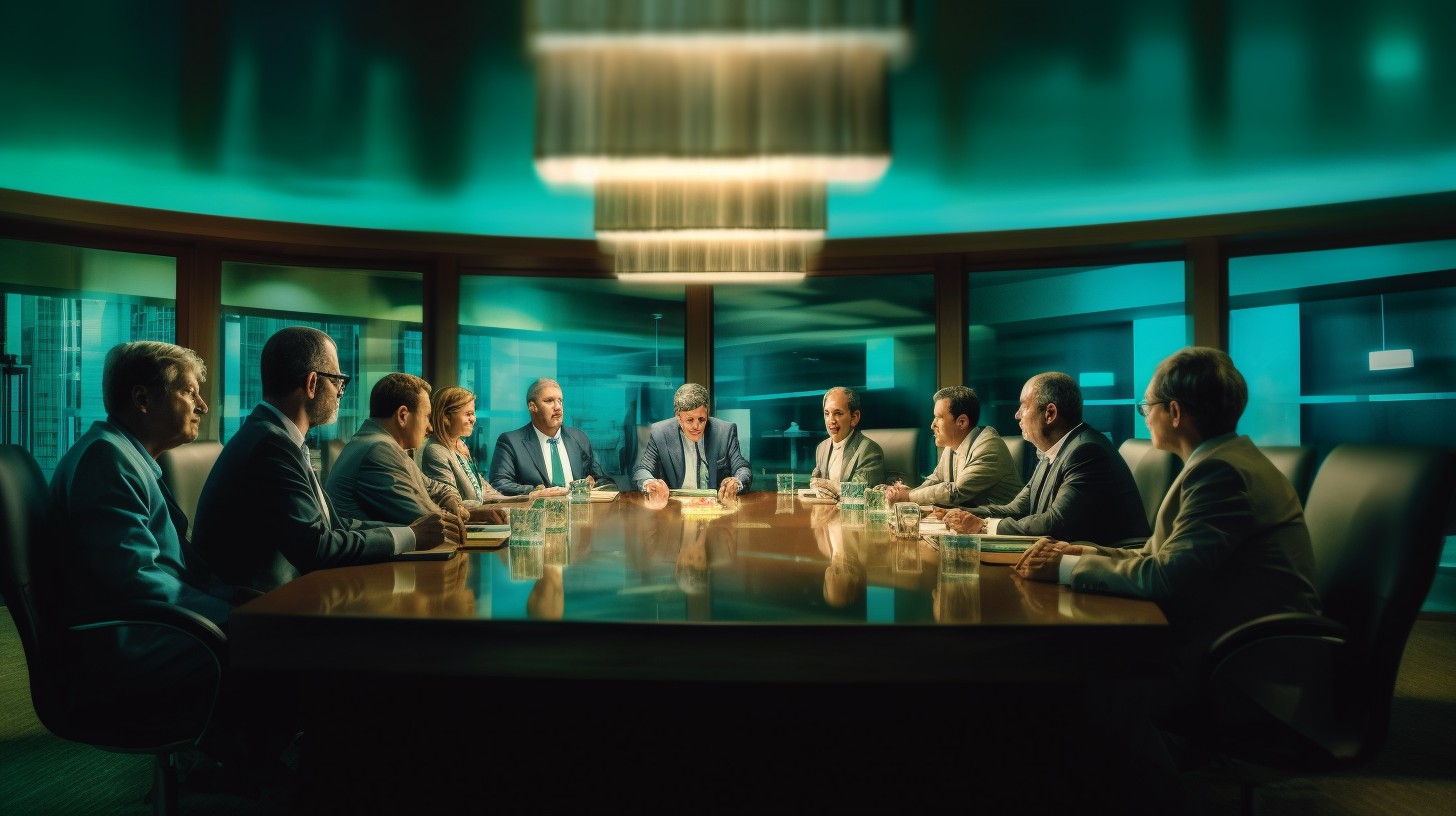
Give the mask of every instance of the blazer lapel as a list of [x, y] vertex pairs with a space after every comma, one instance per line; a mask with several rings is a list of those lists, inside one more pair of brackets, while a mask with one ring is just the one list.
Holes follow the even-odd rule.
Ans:
[[856, 429], [851, 434], [847, 440], [842, 454], [841, 477], [846, 478], [852, 475], [857, 467], [857, 458], [862, 448], [861, 444], [862, 434]]
[[[679, 429], [675, 427], [669, 430], [665, 451], [662, 456], [664, 471], [669, 478], [667, 480], [669, 484], [681, 485], [685, 478], [685, 452], [683, 448]], [[675, 468], [677, 473], [672, 473]]]
[[587, 477], [584, 451], [574, 436], [567, 434], [565, 426], [562, 427], [561, 435], [567, 451], [568, 460], [572, 473], [573, 479], [582, 479]]
[[530, 460], [537, 469], [538, 475], [536, 483], [544, 486], [550, 484], [550, 475], [541, 451], [538, 438], [532, 425], [528, 425], [522, 431], [523, 445]]

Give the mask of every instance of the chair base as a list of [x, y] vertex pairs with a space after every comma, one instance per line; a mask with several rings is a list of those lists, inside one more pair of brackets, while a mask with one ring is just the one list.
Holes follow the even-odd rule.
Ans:
[[144, 803], [151, 804], [154, 816], [175, 816], [178, 812], [178, 772], [176, 751], [157, 755], [153, 766], [153, 786], [143, 800]]

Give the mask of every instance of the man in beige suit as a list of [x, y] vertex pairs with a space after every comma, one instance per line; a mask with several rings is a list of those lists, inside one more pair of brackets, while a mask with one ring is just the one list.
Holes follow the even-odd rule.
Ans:
[[1076, 591], [1112, 594], [1153, 600], [1162, 607], [1187, 658], [1198, 654], [1217, 637], [1235, 626], [1262, 616], [1284, 612], [1319, 613], [1320, 606], [1314, 585], [1314, 558], [1299, 499], [1287, 478], [1245, 437], [1235, 436], [1235, 428], [1247, 402], [1247, 386], [1225, 352], [1202, 347], [1183, 349], [1163, 361], [1156, 370], [1140, 407], [1156, 448], [1177, 453], [1186, 463], [1159, 510], [1151, 539], [1139, 549], [1075, 546], [1045, 538], [1029, 549], [1016, 570], [1025, 577], [1068, 584]]
[[864, 436], [857, 428], [861, 417], [859, 392], [849, 387], [835, 387], [826, 392], [822, 400], [824, 419], [829, 438], [818, 444], [810, 486], [827, 495], [838, 496], [840, 483], [858, 480], [870, 487], [884, 483], [883, 451], [877, 443]]
[[913, 501], [918, 503], [963, 506], [1008, 502], [1017, 496], [1024, 484], [1005, 443], [992, 427], [975, 425], [980, 413], [979, 399], [971, 387], [949, 386], [938, 391], [933, 396], [934, 414], [931, 427], [936, 446], [943, 450], [935, 470], [920, 486], [913, 489], [898, 482], [887, 490], [888, 502]]

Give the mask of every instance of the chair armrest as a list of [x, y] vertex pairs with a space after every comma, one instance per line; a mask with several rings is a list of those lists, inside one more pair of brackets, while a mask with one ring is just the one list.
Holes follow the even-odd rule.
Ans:
[[1204, 659], [1201, 681], [1205, 684], [1212, 680], [1224, 664], [1237, 653], [1255, 644], [1278, 639], [1295, 639], [1318, 640], [1335, 645], [1346, 644], [1348, 630], [1344, 625], [1330, 618], [1306, 613], [1280, 613], [1259, 618], [1236, 627], [1214, 641]]
[[222, 652], [226, 647], [227, 637], [217, 625], [205, 617], [193, 611], [177, 605], [155, 600], [137, 600], [95, 611], [84, 616], [68, 620], [63, 627], [68, 631], [80, 631], [121, 626], [150, 625], [173, 629], [189, 636], [207, 650], [217, 664], [220, 672], [225, 661]]

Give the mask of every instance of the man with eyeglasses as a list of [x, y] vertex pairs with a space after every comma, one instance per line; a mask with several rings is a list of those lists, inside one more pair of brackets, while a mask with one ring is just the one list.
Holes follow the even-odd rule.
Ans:
[[401, 552], [460, 543], [458, 517], [437, 512], [425, 514], [406, 526], [349, 518], [339, 513], [323, 490], [312, 468], [304, 438], [311, 427], [334, 423], [350, 378], [340, 372], [336, 345], [323, 331], [295, 325], [278, 331], [265, 343], [259, 364], [264, 398], [224, 447], [202, 491], [194, 523], [195, 543], [220, 576], [234, 584], [267, 591], [315, 569], [379, 561]]
[[966, 510], [950, 510], [944, 519], [949, 528], [968, 534], [1050, 536], [1063, 540], [1092, 542], [1107, 545], [1139, 546], [1151, 535], [1140, 493], [1125, 460], [1104, 434], [1082, 421], [1083, 401], [1079, 386], [1071, 376], [1058, 372], [1046, 372], [1030, 378], [1023, 387], [1016, 415], [1025, 438], [1037, 448], [1041, 460], [1028, 484], [1007, 504], [985, 504]]

